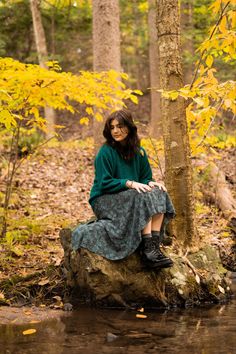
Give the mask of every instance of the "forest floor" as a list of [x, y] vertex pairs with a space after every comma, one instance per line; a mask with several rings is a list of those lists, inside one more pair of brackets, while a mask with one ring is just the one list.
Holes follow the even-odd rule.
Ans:
[[[90, 137], [84, 140], [69, 140], [62, 142], [50, 142], [28, 159], [25, 159], [17, 173], [14, 184], [14, 188], [10, 206], [10, 216], [7, 236], [5, 241], [0, 244], [0, 304], [19, 306], [30, 305], [34, 304], [42, 307], [49, 306], [58, 309], [63, 308], [63, 296], [66, 291], [65, 281], [62, 267], [63, 253], [59, 238], [59, 232], [61, 228], [83, 222], [91, 218], [93, 214], [88, 202], [89, 193], [93, 180], [93, 143]], [[196, 224], [198, 228], [198, 244], [210, 243], [227, 251], [235, 242], [222, 214], [215, 206], [206, 204], [202, 197], [197, 197], [196, 210]], [[217, 163], [228, 178], [230, 188], [234, 194], [236, 181], [233, 171], [236, 164], [236, 155], [234, 149], [227, 149], [221, 152], [221, 159]], [[153, 167], [154, 177], [160, 179], [160, 169]], [[0, 192], [4, 192], [4, 178], [0, 178]], [[199, 187], [199, 181], [195, 178], [195, 192]], [[4, 176], [4, 169], [1, 174]]]

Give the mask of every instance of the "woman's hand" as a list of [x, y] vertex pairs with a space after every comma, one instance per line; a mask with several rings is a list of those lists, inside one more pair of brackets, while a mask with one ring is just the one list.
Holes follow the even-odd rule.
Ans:
[[137, 190], [138, 192], [139, 193], [143, 192], [147, 192], [151, 191], [152, 188], [149, 185], [133, 181], [127, 181], [127, 183], [126, 184], [128, 188]]
[[160, 182], [157, 182], [151, 181], [147, 184], [152, 188], [157, 187], [162, 190], [166, 192], [167, 192], [167, 190], [164, 184]]

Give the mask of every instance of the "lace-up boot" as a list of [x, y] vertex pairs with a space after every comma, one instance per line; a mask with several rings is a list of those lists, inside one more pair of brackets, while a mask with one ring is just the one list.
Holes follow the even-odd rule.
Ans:
[[161, 249], [157, 249], [153, 241], [153, 237], [143, 237], [142, 244], [141, 256], [143, 261], [145, 265], [151, 268], [165, 268], [169, 267], [173, 265], [173, 263], [168, 257], [164, 256], [160, 250]]
[[173, 261], [162, 252], [160, 248], [161, 241], [161, 237], [160, 232], [154, 231], [152, 233], [152, 242], [156, 251], [158, 255], [159, 262], [163, 261], [165, 265], [164, 267], [169, 267], [173, 266]]

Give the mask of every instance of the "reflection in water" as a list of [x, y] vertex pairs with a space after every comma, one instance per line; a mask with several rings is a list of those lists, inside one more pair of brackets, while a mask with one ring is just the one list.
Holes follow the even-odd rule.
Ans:
[[[111, 354], [136, 353], [195, 354], [235, 354], [236, 342], [235, 330], [236, 326], [236, 299], [233, 299], [229, 304], [183, 310], [179, 309], [162, 312], [148, 313], [146, 319], [137, 319], [134, 312], [84, 309], [72, 312], [70, 316], [66, 316], [59, 319], [28, 325], [0, 325], [0, 354], [26, 354], [30, 353], [37, 354]], [[31, 327], [37, 330], [35, 334], [23, 336], [22, 331]]]

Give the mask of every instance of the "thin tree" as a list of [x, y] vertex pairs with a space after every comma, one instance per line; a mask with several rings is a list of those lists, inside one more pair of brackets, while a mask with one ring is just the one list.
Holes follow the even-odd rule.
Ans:
[[194, 53], [193, 27], [193, 1], [191, 0], [181, 0], [181, 14], [180, 19], [181, 29], [181, 33], [183, 34], [181, 42], [182, 50], [183, 54], [185, 58], [185, 63], [183, 66], [183, 68], [184, 84], [188, 84], [191, 83], [194, 69], [193, 63]]
[[[35, 41], [38, 57], [39, 65], [44, 68], [47, 68], [46, 62], [48, 59], [48, 54], [46, 40], [45, 32], [43, 27], [40, 8], [40, 0], [30, 0], [30, 6], [32, 15], [34, 32]], [[47, 106], [44, 110], [45, 115], [47, 122], [47, 133], [48, 137], [50, 137], [54, 135], [55, 130], [54, 125], [55, 127], [55, 112], [52, 108]]]
[[[120, 46], [120, 27], [119, 0], [93, 0], [93, 69], [98, 72], [107, 71], [113, 69], [119, 72], [121, 71]], [[101, 144], [102, 140], [102, 131], [103, 123], [94, 120], [94, 130], [95, 150]]]
[[149, 130], [151, 136], [156, 138], [160, 137], [162, 129], [161, 125], [160, 102], [160, 94], [157, 90], [159, 87], [160, 82], [159, 79], [159, 66], [158, 47], [157, 40], [156, 17], [156, 0], [148, 0], [148, 7], [149, 5], [148, 14], [148, 18], [149, 40], [149, 64], [150, 78], [151, 96], [150, 94], [151, 100], [151, 113]]
[[[190, 245], [194, 237], [193, 199], [192, 182], [192, 173], [190, 155], [190, 150], [185, 109], [185, 103], [183, 98], [179, 98], [172, 100], [161, 98], [161, 110], [165, 152], [165, 175], [167, 187], [175, 205], [177, 216], [173, 224], [172, 231], [184, 245]], [[177, 90], [183, 86], [183, 79], [180, 56], [180, 25], [179, 0], [159, 0], [157, 3], [157, 30], [160, 70], [160, 87], [164, 90]]]

